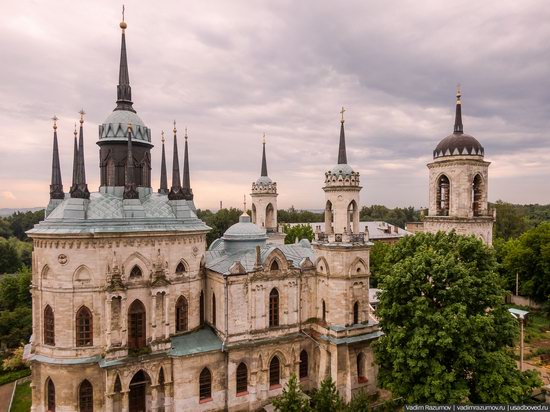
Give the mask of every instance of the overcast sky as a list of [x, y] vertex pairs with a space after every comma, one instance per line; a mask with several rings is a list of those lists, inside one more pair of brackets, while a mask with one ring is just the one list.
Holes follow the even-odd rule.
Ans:
[[[197, 207], [239, 206], [260, 172], [262, 134], [266, 132], [269, 174], [278, 184], [280, 208], [323, 208], [323, 175], [337, 160], [340, 107], [345, 106], [348, 161], [362, 175], [361, 203], [393, 206], [427, 206], [428, 164], [437, 143], [452, 132], [456, 83], [462, 84], [464, 130], [481, 141], [490, 165], [489, 199], [523, 203], [550, 203], [550, 5], [547, 0], [533, 1], [380, 1], [164, 1], [127, 1], [126, 7], [128, 63], [135, 109], [153, 133], [153, 187], [158, 189], [161, 129], [171, 138], [172, 121], [176, 118], [180, 132], [188, 126], [191, 162], [191, 180]], [[52, 139], [51, 116], [58, 115], [61, 163], [65, 192], [70, 186], [73, 124], [81, 107], [87, 112], [85, 127], [86, 170], [91, 192], [99, 186], [98, 127], [114, 108], [119, 61], [121, 5], [112, 1], [3, 1], [0, 17], [0, 207], [42, 207], [48, 202]], [[172, 145], [167, 146], [168, 170], [171, 166]]]

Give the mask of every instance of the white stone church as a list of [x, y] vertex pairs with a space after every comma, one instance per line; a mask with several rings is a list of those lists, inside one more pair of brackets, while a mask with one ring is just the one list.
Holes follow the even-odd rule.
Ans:
[[[246, 214], [207, 249], [206, 234], [210, 229], [196, 216], [189, 167], [188, 140], [185, 134], [183, 179], [180, 174], [176, 124], [173, 131], [172, 184], [168, 189], [163, 136], [160, 188], [155, 192], [151, 185], [151, 132], [133, 108], [127, 63], [125, 35], [126, 23], [121, 22], [122, 40], [116, 107], [99, 128], [100, 190], [91, 194], [87, 188], [84, 158], [84, 112], [75, 133], [72, 184], [68, 193], [63, 190], [58, 151], [57, 126], [54, 120], [52, 178], [45, 220], [28, 232], [33, 241], [33, 334], [30, 357], [32, 372], [32, 411], [247, 411], [260, 409], [281, 393], [291, 374], [296, 374], [305, 390], [313, 389], [329, 374], [347, 402], [357, 390], [377, 391], [377, 372], [371, 344], [382, 334], [369, 301], [369, 235], [359, 230], [360, 177], [347, 162], [343, 116], [341, 122], [337, 165], [324, 174], [323, 187], [326, 197], [325, 228], [312, 243], [304, 240], [292, 245], [282, 245], [273, 234], [277, 226], [277, 186], [268, 175], [264, 142], [261, 175], [252, 185], [252, 217]], [[487, 207], [488, 162], [483, 161], [484, 149], [473, 137], [463, 134], [459, 99], [454, 133], [439, 144], [430, 167], [430, 212], [425, 221], [425, 231], [457, 229], [464, 233], [474, 233], [490, 244], [493, 218]]]

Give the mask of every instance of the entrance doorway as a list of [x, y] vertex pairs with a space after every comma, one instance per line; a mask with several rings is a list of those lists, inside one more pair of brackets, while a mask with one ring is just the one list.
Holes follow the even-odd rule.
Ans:
[[150, 384], [150, 380], [148, 375], [141, 370], [135, 374], [130, 383], [129, 388], [130, 389], [129, 396], [129, 411], [136, 412], [146, 412], [147, 399], [147, 395]]

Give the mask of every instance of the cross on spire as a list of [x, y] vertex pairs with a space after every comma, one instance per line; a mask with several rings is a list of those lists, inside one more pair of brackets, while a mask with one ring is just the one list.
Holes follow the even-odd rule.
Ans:
[[84, 110], [82, 108], [79, 112], [80, 116], [80, 123], [83, 124], [84, 122], [84, 115], [86, 114]]
[[342, 108], [340, 112], [341, 116], [341, 122], [344, 123], [344, 115], [345, 111], [346, 111], [344, 107], [342, 105]]

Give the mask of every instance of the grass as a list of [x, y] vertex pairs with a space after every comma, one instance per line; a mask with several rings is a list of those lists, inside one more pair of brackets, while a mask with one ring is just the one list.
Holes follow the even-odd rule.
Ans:
[[17, 386], [16, 389], [15, 394], [10, 412], [29, 412], [31, 408], [32, 398], [32, 394], [30, 386], [30, 382], [28, 381]]
[[[524, 331], [525, 347], [525, 359], [541, 365], [545, 363], [541, 358], [541, 354], [544, 357], [550, 353], [550, 318], [541, 311], [533, 310], [524, 307], [511, 305], [510, 307], [529, 311]], [[519, 360], [519, 341], [516, 350], [517, 357]]]

